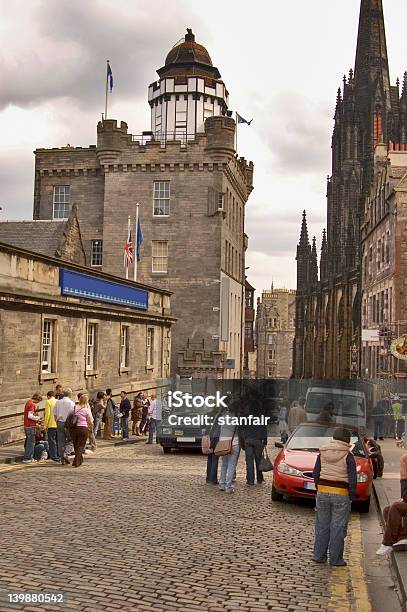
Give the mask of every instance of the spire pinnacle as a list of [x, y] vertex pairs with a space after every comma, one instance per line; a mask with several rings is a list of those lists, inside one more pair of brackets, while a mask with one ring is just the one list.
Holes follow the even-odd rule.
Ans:
[[382, 0], [361, 0], [360, 9], [359, 25], [355, 67], [355, 80], [356, 86], [362, 89], [369, 86], [375, 82], [378, 76], [386, 92], [390, 92], [390, 81], [386, 40], [383, 7]]
[[407, 70], [404, 74], [403, 81], [402, 94], [402, 98], [407, 98]]
[[306, 211], [304, 209], [302, 217], [301, 231], [300, 236], [299, 247], [308, 248], [310, 247], [309, 241], [307, 223], [306, 215]]

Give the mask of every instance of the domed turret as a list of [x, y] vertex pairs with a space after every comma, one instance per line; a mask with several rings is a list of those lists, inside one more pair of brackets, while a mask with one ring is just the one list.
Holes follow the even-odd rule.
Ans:
[[228, 93], [217, 68], [213, 66], [211, 58], [206, 48], [195, 41], [195, 36], [189, 27], [184, 39], [176, 44], [168, 53], [163, 67], [157, 70], [160, 79], [149, 86], [149, 102], [151, 109], [151, 129], [156, 138], [165, 140], [180, 139], [184, 142], [188, 139], [193, 139], [197, 133], [204, 133], [204, 123], [206, 118], [214, 116], [225, 116], [228, 108]]
[[184, 40], [176, 44], [169, 52], [166, 58], [164, 66], [157, 71], [160, 77], [167, 76], [177, 76], [189, 74], [198, 74], [204, 77], [216, 79], [220, 79], [221, 76], [217, 68], [213, 66], [210, 56], [206, 48], [195, 41], [195, 36], [189, 27]]

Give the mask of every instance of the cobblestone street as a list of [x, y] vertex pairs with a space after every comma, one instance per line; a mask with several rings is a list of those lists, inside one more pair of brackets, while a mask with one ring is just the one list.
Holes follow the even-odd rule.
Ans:
[[164, 456], [160, 447], [139, 444], [103, 449], [87, 459], [82, 469], [45, 464], [26, 468], [5, 466], [0, 473], [2, 497], [0, 584], [2, 591], [1, 610], [9, 609], [5, 594], [18, 591], [45, 592], [63, 591], [66, 601], [58, 606], [32, 605], [14, 607], [21, 610], [81, 610], [89, 612], [124, 610], [183, 610], [187, 611], [256, 610], [324, 611], [329, 610], [370, 610], [363, 573], [360, 517], [353, 513], [347, 545], [349, 564], [346, 569], [316, 565], [310, 560], [313, 532], [314, 510], [309, 505], [272, 503], [270, 499], [270, 475], [264, 486], [246, 487], [244, 475], [244, 457], [240, 458], [235, 495], [226, 495], [204, 482], [205, 458], [197, 454], [176, 453]]

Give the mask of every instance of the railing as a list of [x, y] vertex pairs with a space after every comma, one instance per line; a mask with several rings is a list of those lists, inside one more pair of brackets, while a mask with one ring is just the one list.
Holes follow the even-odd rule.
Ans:
[[137, 142], [141, 145], [144, 145], [150, 142], [159, 142], [161, 147], [165, 147], [168, 141], [174, 142], [175, 141], [180, 142], [181, 146], [187, 147], [188, 141], [192, 141], [196, 139], [196, 133], [188, 133], [184, 131], [178, 130], [174, 132], [159, 132], [145, 131], [140, 135], [132, 135], [132, 141]]

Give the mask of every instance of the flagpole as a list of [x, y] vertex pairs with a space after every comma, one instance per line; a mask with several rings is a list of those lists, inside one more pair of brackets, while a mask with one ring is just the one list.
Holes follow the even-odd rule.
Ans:
[[237, 111], [235, 111], [236, 119], [236, 125], [235, 142], [235, 151], [237, 154], [237, 146], [238, 126], [238, 115]]
[[[127, 235], [126, 244], [127, 244], [129, 236], [130, 236], [131, 228], [131, 218], [129, 214], [128, 219], [128, 231]], [[128, 279], [129, 275], [129, 261], [127, 256], [126, 258], [126, 279]]]
[[107, 115], [108, 99], [108, 76], [109, 60], [107, 60], [106, 65], [106, 78], [105, 97], [105, 113], [104, 118], [107, 119]]
[[134, 260], [134, 279], [135, 283], [137, 281], [138, 263], [137, 253], [138, 247], [138, 236], [139, 214], [139, 203], [137, 203], [136, 206], [136, 222], [135, 239]]

